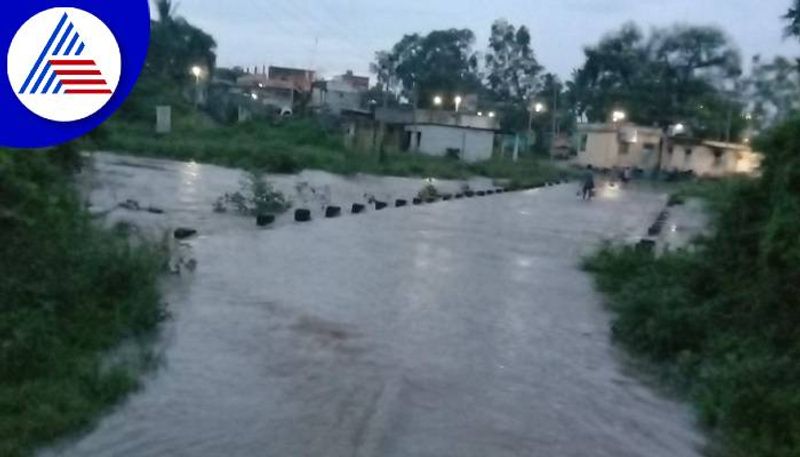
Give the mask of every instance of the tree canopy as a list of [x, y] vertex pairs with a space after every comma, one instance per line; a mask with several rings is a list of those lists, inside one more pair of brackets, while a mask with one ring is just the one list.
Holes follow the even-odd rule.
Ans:
[[186, 19], [175, 15], [175, 3], [171, 0], [155, 0], [154, 4], [159, 19], [151, 22], [151, 38], [149, 52], [145, 70], [150, 75], [169, 79], [178, 82], [184, 82], [191, 78], [190, 69], [194, 66], [199, 66], [207, 72], [212, 72], [216, 63], [216, 43], [213, 37], [202, 30], [189, 23]]
[[756, 127], [762, 129], [775, 126], [786, 121], [800, 111], [800, 76], [795, 63], [783, 57], [777, 57], [770, 61], [763, 62], [760, 56], [753, 57], [751, 74], [746, 80], [747, 94], [750, 104], [752, 119]]
[[389, 51], [378, 52], [372, 68], [377, 73], [379, 82], [389, 86], [399, 87], [404, 97], [422, 107], [431, 105], [433, 98], [436, 94], [449, 95], [474, 91], [480, 87], [480, 79], [478, 75], [478, 58], [472, 49], [475, 39], [473, 32], [467, 29], [450, 29], [431, 32], [427, 35], [412, 34], [406, 35]]
[[531, 37], [527, 28], [522, 26], [517, 29], [505, 20], [496, 20], [492, 26], [488, 49], [485, 59], [487, 87], [498, 101], [512, 101], [524, 104], [528, 102], [540, 86], [539, 75], [543, 68], [538, 62], [531, 47]]
[[626, 24], [618, 31], [607, 35], [597, 45], [585, 48], [586, 62], [576, 73], [571, 95], [576, 105], [576, 111], [592, 121], [605, 121], [614, 109], [624, 109], [631, 120], [642, 124], [664, 126], [677, 122], [687, 123], [699, 131], [719, 130], [719, 126], [709, 126], [709, 120], [729, 117], [723, 113], [731, 109], [729, 105], [736, 104], [730, 95], [741, 72], [741, 64], [738, 52], [722, 31], [714, 27], [676, 26], [666, 29], [655, 29], [648, 38], [635, 24]]

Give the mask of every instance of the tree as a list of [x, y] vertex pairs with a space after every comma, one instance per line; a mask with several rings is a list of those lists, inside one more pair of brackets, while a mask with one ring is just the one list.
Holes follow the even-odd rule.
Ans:
[[386, 87], [399, 87], [403, 96], [413, 104], [423, 107], [431, 106], [434, 95], [440, 94], [446, 96], [447, 100], [452, 101], [454, 95], [472, 92], [480, 88], [480, 81], [477, 71], [478, 64], [477, 57], [472, 48], [475, 38], [473, 32], [467, 29], [451, 29], [447, 30], [434, 31], [425, 36], [417, 34], [405, 35], [391, 50], [376, 53], [376, 61], [372, 65], [372, 69]]
[[623, 104], [638, 117], [639, 106], [646, 105], [640, 97], [645, 96], [644, 86], [649, 79], [645, 75], [648, 68], [648, 59], [642, 31], [633, 23], [625, 25], [617, 32], [605, 36], [596, 46], [584, 48], [586, 60], [582, 68], [578, 69], [574, 75], [574, 86], [572, 92], [577, 113], [593, 121], [604, 121], [616, 105]]
[[529, 31], [524, 25], [517, 29], [505, 20], [496, 20], [492, 26], [491, 34], [488, 51], [485, 58], [487, 76], [486, 80], [488, 88], [497, 101], [505, 102], [528, 103], [540, 84], [538, 76], [542, 70], [531, 48], [531, 39]]
[[747, 95], [750, 105], [752, 119], [755, 128], [762, 129], [773, 127], [786, 121], [800, 111], [800, 76], [794, 63], [783, 57], [776, 57], [772, 62], [762, 62], [760, 56], [755, 56], [752, 62], [750, 75], [746, 81]]
[[785, 32], [786, 36], [792, 36], [800, 39], [800, 0], [793, 0], [792, 6], [784, 17], [784, 18], [788, 23], [785, 28]]
[[632, 121], [647, 125], [667, 126], [679, 122], [687, 124], [702, 135], [715, 135], [720, 138], [727, 138], [734, 118], [740, 113], [741, 105], [734, 97], [741, 73], [739, 54], [723, 32], [713, 27], [683, 26], [655, 30], [647, 38], [635, 24], [626, 24], [622, 29], [603, 38], [597, 46], [585, 48], [586, 62], [576, 73], [569, 96], [573, 103], [575, 112], [591, 121], [606, 121], [613, 109], [624, 109]]
[[191, 78], [190, 69], [194, 66], [200, 66], [210, 73], [214, 70], [216, 59], [216, 42], [211, 36], [202, 30], [190, 24], [186, 19], [175, 15], [175, 5], [172, 0], [155, 0], [155, 4], [158, 20], [151, 22], [151, 38], [150, 47], [145, 69], [148, 74], [156, 77], [169, 79], [175, 82], [182, 83], [187, 81]]

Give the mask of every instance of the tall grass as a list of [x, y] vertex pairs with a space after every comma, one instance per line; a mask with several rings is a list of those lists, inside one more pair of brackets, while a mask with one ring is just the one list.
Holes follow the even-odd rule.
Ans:
[[555, 179], [560, 175], [551, 164], [529, 158], [517, 163], [506, 160], [496, 159], [477, 164], [469, 164], [453, 159], [409, 153], [375, 153], [351, 151], [345, 148], [340, 133], [325, 130], [312, 119], [297, 119], [274, 125], [265, 121], [245, 123], [231, 126], [213, 125], [198, 112], [191, 112], [177, 117], [178, 121], [171, 134], [163, 136], [154, 135], [152, 125], [138, 121], [133, 122], [119, 116], [104, 125], [104, 135], [90, 147], [131, 154], [203, 162], [238, 168], [262, 170], [275, 173], [296, 173], [305, 169], [317, 169], [345, 175], [360, 173], [399, 176], [430, 177], [445, 179], [464, 179], [475, 175], [512, 181], [519, 185], [533, 185]]
[[0, 321], [0, 455], [12, 457], [31, 455], [35, 447], [88, 425], [103, 411], [136, 386], [136, 373], [130, 367], [108, 363], [103, 354], [126, 338], [142, 337], [156, 326], [162, 313], [156, 282], [162, 258], [157, 250], [144, 245], [133, 245], [121, 235], [95, 227], [84, 210], [69, 178], [69, 172], [58, 165], [65, 156], [44, 152], [0, 150]]

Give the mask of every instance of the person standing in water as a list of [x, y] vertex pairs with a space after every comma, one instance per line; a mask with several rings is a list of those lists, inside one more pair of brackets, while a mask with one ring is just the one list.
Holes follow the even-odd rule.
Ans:
[[588, 201], [592, 199], [594, 193], [595, 187], [595, 182], [593, 173], [591, 171], [587, 171], [583, 178], [582, 190], [581, 195], [583, 200]]

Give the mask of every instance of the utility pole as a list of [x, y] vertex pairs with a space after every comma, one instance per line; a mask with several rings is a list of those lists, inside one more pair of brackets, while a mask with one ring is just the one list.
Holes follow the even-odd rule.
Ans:
[[557, 121], [558, 99], [558, 90], [557, 81], [554, 76], [553, 81], [553, 100], [552, 123], [552, 134], [550, 147], [550, 151], [551, 159], [553, 158], [555, 141], [557, 133]]

